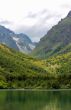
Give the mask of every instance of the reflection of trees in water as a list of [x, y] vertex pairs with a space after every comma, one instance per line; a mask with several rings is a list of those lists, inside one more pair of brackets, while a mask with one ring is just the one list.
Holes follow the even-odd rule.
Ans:
[[4, 110], [13, 110], [13, 105], [12, 100], [14, 99], [13, 94], [13, 92], [7, 91], [6, 90], [6, 95], [4, 108], [6, 109]]
[[45, 92], [39, 91], [6, 91], [6, 96], [4, 102], [4, 109], [2, 110], [70, 110], [71, 106], [71, 91], [66, 92], [68, 91], [65, 91], [61, 92], [55, 91], [51, 92], [53, 91], [47, 91], [49, 92], [43, 91]]
[[[20, 106], [21, 104], [24, 104], [25, 99], [24, 98], [22, 93], [18, 91], [8, 91], [6, 92], [6, 98], [5, 97], [6, 107], [5, 108], [7, 108], [7, 110], [19, 110], [20, 109]], [[7, 107], [8, 104], [8, 107]], [[6, 109], [5, 109], [6, 110]]]
[[25, 101], [24, 94], [23, 95], [21, 91], [8, 91], [6, 95], [6, 101], [9, 102], [7, 101], [12, 102], [18, 102], [16, 101], [21, 102]]

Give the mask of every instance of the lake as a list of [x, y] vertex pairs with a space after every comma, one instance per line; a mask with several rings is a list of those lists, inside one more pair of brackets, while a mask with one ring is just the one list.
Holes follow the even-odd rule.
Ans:
[[1, 90], [0, 93], [0, 110], [71, 110], [71, 90], [53, 91], [38, 91], [26, 90], [28, 91], [24, 90], [15, 90], [17, 91], [13, 90]]

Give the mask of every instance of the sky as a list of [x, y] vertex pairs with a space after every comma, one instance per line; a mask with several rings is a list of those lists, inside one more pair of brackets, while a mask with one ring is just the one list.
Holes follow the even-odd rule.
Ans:
[[24, 33], [26, 34], [35, 42], [39, 41], [41, 37], [43, 37], [53, 25], [56, 25], [61, 18], [64, 18], [68, 13], [71, 9], [71, 0], [0, 0], [0, 25], [2, 25], [8, 28], [9, 28], [17, 33]]

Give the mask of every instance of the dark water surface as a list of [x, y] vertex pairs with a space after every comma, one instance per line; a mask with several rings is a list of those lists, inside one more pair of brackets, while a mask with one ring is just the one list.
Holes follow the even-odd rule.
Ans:
[[10, 90], [6, 91], [8, 90], [4, 91], [4, 90], [2, 91], [1, 89], [0, 94], [0, 110], [71, 110], [71, 90], [54, 91], [30, 91], [32, 90], [28, 91], [18, 90], [15, 91], [11, 90], [13, 91]]

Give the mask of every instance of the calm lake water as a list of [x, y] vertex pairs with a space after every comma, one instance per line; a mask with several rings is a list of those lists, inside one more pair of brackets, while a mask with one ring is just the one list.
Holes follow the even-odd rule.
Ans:
[[9, 91], [5, 90], [7, 91], [0, 91], [0, 110], [71, 110], [71, 92], [70, 90], [56, 91], [24, 91], [22, 90], [18, 91], [20, 90], [15, 91], [11, 90], [13, 91]]

